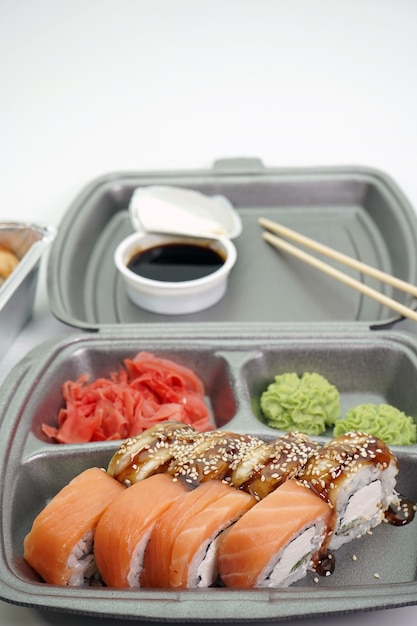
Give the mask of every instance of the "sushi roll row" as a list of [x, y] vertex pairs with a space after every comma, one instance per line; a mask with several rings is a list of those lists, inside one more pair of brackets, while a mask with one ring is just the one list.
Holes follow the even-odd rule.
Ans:
[[[77, 586], [104, 585], [115, 588], [165, 588], [169, 589], [209, 587], [217, 584], [238, 587], [269, 586], [287, 586], [305, 575], [311, 569], [330, 528], [331, 508], [308, 488], [294, 479], [290, 479], [261, 501], [247, 493], [217, 480], [207, 481], [194, 488], [166, 474], [156, 474], [127, 488], [96, 467], [82, 473], [61, 491], [45, 508], [36, 519], [24, 542], [24, 558], [46, 583]], [[71, 514], [66, 516], [67, 507], [71, 508]], [[89, 511], [82, 511], [88, 502]], [[73, 506], [76, 501], [78, 506], [75, 512]]]
[[152, 427], [137, 437], [125, 440], [111, 459], [107, 469], [108, 473], [118, 480], [128, 485], [133, 484], [155, 473], [165, 472], [172, 476], [181, 478], [191, 485], [197, 485], [210, 480], [216, 479], [246, 491], [258, 499], [262, 498], [286, 480], [295, 476], [307, 462], [311, 455], [319, 446], [307, 436], [298, 432], [290, 432], [270, 442], [266, 442], [258, 437], [221, 430], [199, 433], [188, 425], [173, 421], [169, 421]]
[[[95, 468], [84, 471], [59, 492], [36, 518], [24, 542], [24, 558], [45, 582], [65, 585], [102, 584], [118, 588], [138, 587], [191, 588], [219, 585], [244, 588], [288, 586], [306, 575], [309, 570], [315, 571], [329, 549], [335, 549], [381, 523], [386, 513], [400, 499], [395, 489], [398, 466], [395, 456], [382, 442], [363, 433], [348, 433], [322, 446], [312, 444], [307, 458], [299, 464], [290, 450], [294, 440], [301, 445], [295, 433], [261, 447], [261, 441], [227, 432], [208, 438], [210, 450], [222, 455], [222, 462], [207, 474], [199, 472], [197, 480], [189, 480], [189, 472], [168, 472], [169, 467], [184, 465], [187, 461], [180, 455], [170, 458], [170, 445], [178, 438], [191, 449], [191, 466], [201, 457], [196, 454], [195, 441], [203, 442], [188, 429], [170, 424], [164, 435], [162, 427], [149, 433], [146, 446], [135, 446], [131, 440], [125, 444], [131, 451], [129, 466], [126, 452], [118, 464], [112, 459], [108, 468], [124, 466], [118, 475]], [[143, 460], [150, 473], [134, 480], [134, 466]], [[230, 462], [237, 449], [244, 449], [246, 455], [230, 466]], [[155, 454], [162, 462], [155, 462]]]

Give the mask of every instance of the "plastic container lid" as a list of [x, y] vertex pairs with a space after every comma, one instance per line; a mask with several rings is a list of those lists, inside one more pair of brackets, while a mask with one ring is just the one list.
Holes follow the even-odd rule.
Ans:
[[171, 186], [149, 186], [136, 188], [129, 205], [129, 213], [133, 228], [138, 231], [184, 235], [214, 239], [227, 238], [232, 239], [237, 237], [242, 231], [242, 225], [240, 217], [226, 197], [220, 195], [208, 196], [197, 191]]

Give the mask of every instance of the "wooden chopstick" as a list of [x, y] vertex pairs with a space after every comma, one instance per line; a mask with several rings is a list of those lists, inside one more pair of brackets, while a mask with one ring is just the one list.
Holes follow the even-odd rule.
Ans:
[[[263, 238], [270, 244], [289, 253], [319, 270], [345, 284], [405, 317], [417, 321], [417, 312], [357, 280], [284, 240], [268, 232], [263, 232]], [[294, 240], [350, 267], [358, 270], [413, 295], [417, 296], [417, 287], [354, 259], [290, 229], [265, 218], [259, 218], [259, 223], [264, 227]]]
[[259, 223], [265, 228], [277, 234], [292, 240], [330, 258], [348, 266], [405, 292], [417, 297], [417, 286], [411, 284], [364, 263], [316, 241], [291, 229], [266, 218], [259, 218]]

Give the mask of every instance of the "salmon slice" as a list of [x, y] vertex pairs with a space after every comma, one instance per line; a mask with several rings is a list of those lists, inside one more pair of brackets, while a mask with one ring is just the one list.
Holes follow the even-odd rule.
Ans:
[[94, 550], [97, 566], [103, 580], [108, 586], [120, 588], [139, 587], [144, 555], [151, 532], [158, 518], [179, 496], [183, 496], [188, 492], [188, 488], [182, 483], [175, 480], [167, 474], [155, 474], [127, 488], [107, 509], [98, 523], [95, 535]]
[[176, 501], [160, 518], [152, 531], [145, 557], [141, 581], [143, 586], [165, 588], [184, 588], [207, 587], [213, 584], [217, 577], [217, 545], [221, 533], [238, 519], [256, 503], [255, 497], [219, 481], [214, 480], [203, 483]]
[[305, 575], [325, 540], [332, 521], [332, 508], [310, 489], [293, 478], [288, 480], [260, 501], [220, 538], [218, 561], [220, 578], [226, 586], [240, 588], [288, 586]]
[[52, 584], [84, 586], [97, 574], [92, 549], [94, 534], [98, 521], [108, 505], [125, 490], [125, 486], [108, 475], [104, 470], [94, 467], [86, 470], [77, 476], [62, 489], [45, 507], [34, 520], [31, 530], [24, 539], [24, 558], [45, 582]]

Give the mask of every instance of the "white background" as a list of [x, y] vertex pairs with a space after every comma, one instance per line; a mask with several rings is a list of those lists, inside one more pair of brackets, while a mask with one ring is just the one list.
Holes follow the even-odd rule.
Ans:
[[[215, 159], [224, 157], [259, 156], [266, 166], [363, 165], [381, 169], [395, 180], [417, 209], [417, 2], [413, 0], [99, 0], [0, 0], [0, 220], [22, 220], [58, 226], [62, 216], [80, 189], [97, 176], [117, 171], [209, 168]], [[44, 272], [39, 283], [34, 319], [0, 364], [0, 378], [30, 347], [49, 335], [68, 331], [49, 315]], [[310, 623], [379, 626], [416, 623], [417, 607], [404, 608], [319, 620], [297, 620], [293, 626]], [[0, 603], [0, 624], [47, 624], [51, 621], [33, 611]]]

